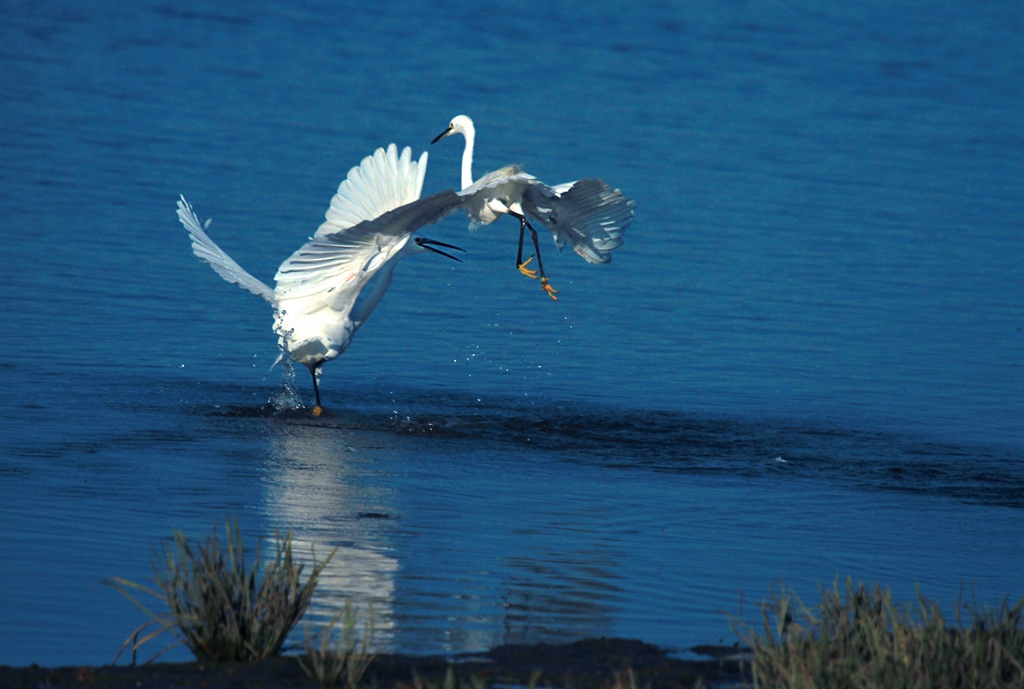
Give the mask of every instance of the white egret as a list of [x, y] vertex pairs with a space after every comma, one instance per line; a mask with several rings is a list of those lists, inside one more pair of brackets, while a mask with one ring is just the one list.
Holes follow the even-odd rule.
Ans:
[[[379, 149], [351, 170], [333, 198], [325, 220], [312, 238], [279, 266], [274, 290], [247, 272], [213, 242], [183, 196], [178, 202], [177, 216], [190, 235], [193, 252], [226, 280], [267, 300], [275, 309], [275, 327], [284, 355], [310, 369], [316, 401], [311, 413], [318, 417], [322, 411], [318, 381], [322, 365], [344, 353], [356, 331], [366, 321], [390, 285], [395, 265], [407, 255], [429, 251], [460, 260], [437, 247], [462, 251], [459, 247], [420, 237], [409, 240], [413, 232], [448, 215], [463, 205], [465, 200], [450, 189], [419, 200], [426, 168], [427, 152], [416, 162], [411, 161], [411, 149], [406, 147], [399, 158], [394, 143], [387, 150]], [[363, 295], [364, 288], [375, 278], [375, 284]]]
[[490, 172], [475, 182], [471, 173], [475, 139], [475, 127], [469, 116], [459, 115], [452, 119], [447, 129], [433, 139], [432, 144], [448, 136], [461, 133], [466, 140], [462, 159], [460, 195], [466, 198], [466, 209], [474, 224], [490, 224], [503, 214], [511, 215], [520, 221], [519, 248], [515, 265], [523, 275], [536, 279], [538, 271], [526, 267], [534, 258], [523, 261], [522, 255], [525, 230], [529, 227], [535, 249], [542, 289], [553, 299], [557, 299], [544, 270], [537, 233], [527, 220], [526, 215], [536, 219], [549, 228], [560, 251], [568, 242], [578, 254], [590, 263], [603, 264], [611, 260], [611, 251], [623, 244], [622, 234], [631, 221], [635, 202], [599, 179], [587, 179], [551, 186], [524, 172], [520, 166], [512, 165]]

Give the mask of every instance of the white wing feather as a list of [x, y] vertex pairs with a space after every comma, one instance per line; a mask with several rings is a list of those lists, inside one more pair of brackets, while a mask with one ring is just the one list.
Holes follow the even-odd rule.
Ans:
[[204, 230], [190, 205], [182, 195], [177, 204], [177, 215], [181, 223], [189, 233], [194, 254], [201, 260], [207, 263], [225, 280], [232, 284], [236, 284], [254, 294], [263, 298], [273, 305], [277, 304], [271, 288], [247, 272], [217, 246]]
[[410, 234], [427, 225], [435, 223], [463, 206], [464, 200], [449, 189], [422, 199], [413, 201], [378, 217], [336, 233], [317, 235], [282, 263], [275, 277], [278, 297], [283, 300], [305, 299], [321, 293], [336, 292], [336, 296], [326, 298], [332, 307], [340, 310], [352, 306], [345, 301], [350, 297], [343, 288], [355, 278], [363, 284], [404, 246]]
[[416, 163], [412, 161], [410, 147], [404, 148], [400, 158], [397, 153], [397, 147], [392, 143], [387, 149], [379, 148], [374, 154], [363, 159], [361, 163], [350, 170], [346, 179], [342, 181], [325, 215], [326, 221], [319, 227], [314, 236], [333, 234], [355, 226], [361, 222], [374, 219], [398, 207], [418, 199], [422, 189], [428, 155], [425, 151]]

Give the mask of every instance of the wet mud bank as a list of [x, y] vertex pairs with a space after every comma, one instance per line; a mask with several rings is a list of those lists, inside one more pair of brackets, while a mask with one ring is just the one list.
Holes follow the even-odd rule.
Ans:
[[[441, 687], [450, 666], [461, 683], [475, 677], [490, 683], [526, 685], [534, 678], [538, 686], [583, 688], [612, 686], [618, 680], [622, 686], [630, 687], [629, 671], [633, 673], [636, 687], [652, 689], [690, 687], [700, 678], [707, 685], [738, 683], [744, 678], [736, 647], [702, 646], [692, 649], [704, 659], [689, 660], [670, 657], [664, 649], [633, 639], [589, 639], [567, 644], [504, 645], [483, 653], [451, 657], [383, 655], [374, 660], [365, 677], [362, 685], [388, 689], [400, 684], [412, 686], [414, 675], [430, 686]], [[126, 666], [43, 668], [33, 665], [28, 667], [0, 667], [0, 686], [12, 689], [47, 687], [92, 687], [98, 689], [174, 689], [188, 687], [216, 689], [310, 688], [316, 683], [305, 675], [294, 656], [282, 656], [255, 663], [215, 664], [198, 662]]]

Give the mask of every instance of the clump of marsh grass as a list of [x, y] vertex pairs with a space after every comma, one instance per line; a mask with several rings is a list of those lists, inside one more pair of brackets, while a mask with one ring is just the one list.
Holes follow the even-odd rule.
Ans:
[[[134, 661], [137, 650], [144, 644], [165, 632], [173, 631], [178, 639], [151, 658], [150, 662], [177, 645], [185, 644], [200, 661], [247, 661], [264, 659], [279, 653], [289, 633], [305, 613], [321, 573], [338, 549], [332, 550], [322, 562], [313, 557], [313, 569], [303, 584], [301, 577], [304, 566], [293, 559], [291, 531], [284, 536], [275, 533], [276, 555], [272, 561], [263, 562], [261, 543], [257, 544], [252, 566], [247, 568], [243, 541], [237, 520], [225, 522], [226, 542], [223, 549], [216, 529], [202, 541], [190, 542], [180, 530], [175, 530], [171, 539], [153, 553], [154, 589], [116, 576], [107, 582], [131, 600], [149, 616], [150, 620], [134, 630], [122, 646], [114, 662], [130, 647]], [[155, 613], [141, 602], [132, 592], [142, 592], [155, 598], [167, 607], [168, 613]]]
[[[344, 674], [346, 689], [357, 689], [364, 674], [377, 654], [371, 650], [374, 636], [374, 621], [372, 604], [369, 605], [368, 619], [363, 625], [362, 635], [357, 632], [358, 615], [353, 609], [350, 601], [346, 601], [344, 609], [336, 614], [315, 635], [312, 630], [312, 622], [307, 623], [304, 645], [306, 655], [298, 660], [305, 674], [316, 682], [320, 689], [334, 689]], [[338, 638], [337, 645], [333, 644], [334, 637]]]
[[896, 605], [889, 590], [876, 585], [870, 588], [847, 577], [841, 590], [838, 578], [830, 589], [821, 589], [822, 601], [814, 610], [805, 606], [793, 592], [784, 588], [772, 592], [770, 600], [762, 604], [763, 631], [759, 632], [741, 621], [733, 621], [734, 629], [753, 651], [751, 666], [754, 687], [795, 689], [812, 687], [867, 688], [905, 687], [911, 689], [930, 687], [986, 688], [991, 687], [1024, 687], [1024, 598], [1011, 608], [1005, 600], [998, 609], [979, 609], [976, 603], [968, 609], [974, 619], [965, 627], [960, 611], [969, 608], [958, 601], [954, 626], [948, 626], [937, 605], [919, 594], [916, 605]]

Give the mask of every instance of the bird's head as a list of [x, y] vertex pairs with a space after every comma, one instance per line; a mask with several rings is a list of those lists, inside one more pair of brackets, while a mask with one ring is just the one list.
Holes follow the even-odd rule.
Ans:
[[473, 121], [467, 116], [463, 115], [459, 115], [451, 120], [446, 130], [445, 130], [432, 140], [432, 144], [448, 136], [459, 133], [463, 134], [467, 139], [471, 138], [475, 133]]

